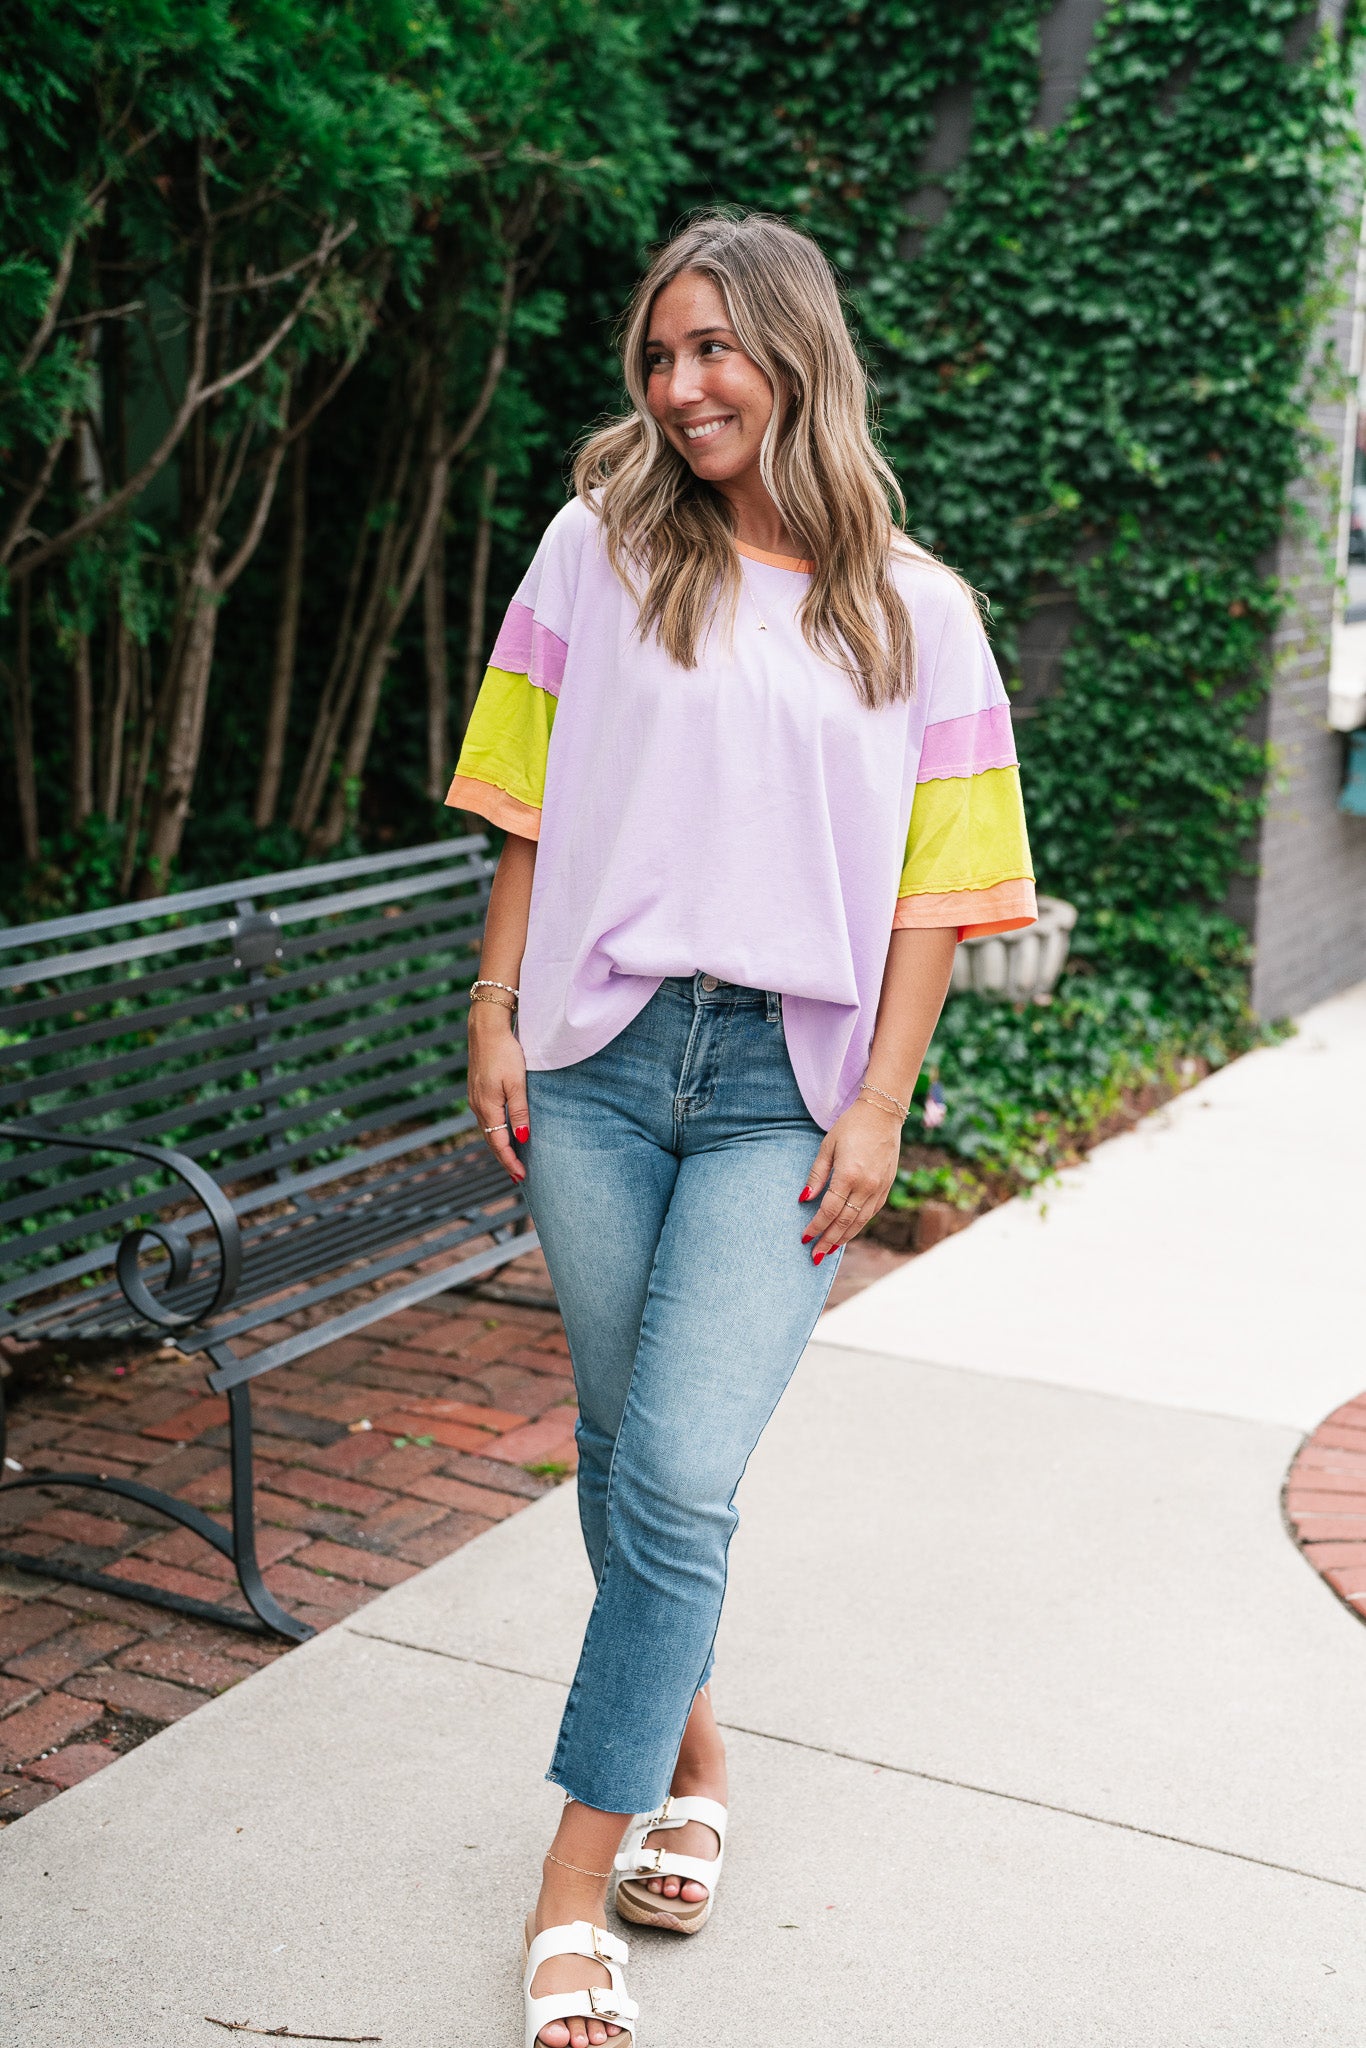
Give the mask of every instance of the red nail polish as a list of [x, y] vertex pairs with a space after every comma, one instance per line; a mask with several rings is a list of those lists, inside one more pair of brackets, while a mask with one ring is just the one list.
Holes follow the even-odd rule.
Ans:
[[811, 1198], [811, 1190], [809, 1184], [803, 1188], [798, 1200], [804, 1203]]
[[813, 1262], [815, 1265], [819, 1265], [825, 1253], [819, 1251], [813, 1254]]
[[514, 1135], [518, 1143], [525, 1143], [529, 1141], [530, 1132], [528, 1126], [525, 1125], [515, 1126]]

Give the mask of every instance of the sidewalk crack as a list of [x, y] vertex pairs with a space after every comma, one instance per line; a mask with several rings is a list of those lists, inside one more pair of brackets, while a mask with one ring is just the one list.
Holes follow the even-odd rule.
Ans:
[[1246, 1852], [1031, 1796], [865, 1756], [852, 1752], [719, 1720], [721, 1727], [765, 1741], [829, 1756], [904, 1777], [1052, 1813], [1295, 1876], [1321, 1884], [1366, 1895], [1366, 1884], [1353, 1882]]
[[[721, 1720], [718, 1724], [728, 1732], [741, 1733], [757, 1740], [803, 1750], [914, 1780], [1050, 1813], [1293, 1876], [1366, 1896], [1366, 1884], [1342, 1879], [1231, 1848], [996, 1787], [862, 1755], [854, 1752]], [[568, 1682], [506, 1664], [345, 1625], [344, 1633], [551, 1686], [568, 1693]]]

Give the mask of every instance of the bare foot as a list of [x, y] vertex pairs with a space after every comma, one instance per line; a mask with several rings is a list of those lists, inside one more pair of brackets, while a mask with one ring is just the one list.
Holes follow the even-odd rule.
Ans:
[[[533, 1922], [534, 1932], [584, 1919], [599, 1927], [605, 1925], [605, 1892], [591, 1880], [567, 1873], [547, 1863]], [[574, 1955], [547, 1958], [537, 1969], [531, 1987], [532, 1996], [540, 1997], [595, 1988], [607, 1993], [612, 1982], [606, 1965]], [[623, 2048], [631, 2048], [631, 2034], [610, 2021], [592, 2016], [585, 2010], [584, 2016], [548, 2022], [535, 2037], [543, 2048], [598, 2048], [614, 2039]]]
[[[713, 1712], [709, 1686], [698, 1694], [686, 1728], [670, 1790], [671, 1797], [706, 1797], [726, 1806], [728, 1789], [724, 1743]], [[681, 1827], [655, 1831], [646, 1837], [645, 1846], [701, 1860], [714, 1860], [721, 1850], [717, 1833], [704, 1823], [689, 1820]], [[693, 1904], [706, 1900], [709, 1888], [706, 1884], [669, 1875], [650, 1877], [646, 1888], [663, 1898]]]
[[[720, 1852], [720, 1841], [715, 1831], [700, 1821], [687, 1821], [682, 1826], [657, 1831], [646, 1837], [646, 1848], [662, 1848], [671, 1853], [701, 1860], [714, 1860]], [[710, 1888], [703, 1883], [670, 1874], [664, 1874], [648, 1879], [647, 1889], [668, 1899], [679, 1899], [688, 1904], [704, 1901]], [[713, 1791], [691, 1786], [686, 1794], [675, 1785], [674, 1796], [705, 1796], [726, 1803]]]

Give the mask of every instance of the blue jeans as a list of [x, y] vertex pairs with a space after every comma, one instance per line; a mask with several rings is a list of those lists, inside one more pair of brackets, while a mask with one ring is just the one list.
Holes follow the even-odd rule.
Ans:
[[531, 1140], [523, 1152], [530, 1204], [565, 1322], [577, 1387], [580, 1521], [598, 1589], [548, 1777], [578, 1801], [607, 1812], [652, 1810], [667, 1793], [687, 1717], [708, 1674], [724, 1592], [736, 1490], [748, 1460], [812, 1332], [839, 1263], [837, 1254], [816, 1267], [801, 1240], [806, 1209], [799, 1202], [823, 1134], [802, 1101], [786, 1051], [778, 997], [697, 975], [667, 979], [630, 1025], [596, 1055], [565, 1068], [528, 1074]]

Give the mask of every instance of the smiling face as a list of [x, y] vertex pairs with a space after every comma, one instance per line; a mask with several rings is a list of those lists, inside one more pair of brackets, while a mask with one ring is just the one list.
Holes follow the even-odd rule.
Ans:
[[742, 348], [732, 328], [724, 300], [715, 283], [698, 272], [680, 273], [658, 293], [653, 305], [644, 349], [647, 404], [664, 435], [697, 475], [721, 489], [758, 474], [760, 449], [774, 406], [774, 392], [763, 370]]

